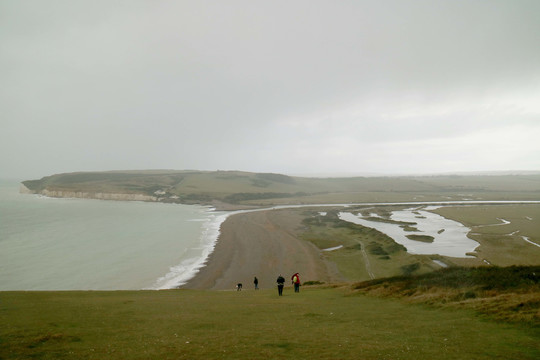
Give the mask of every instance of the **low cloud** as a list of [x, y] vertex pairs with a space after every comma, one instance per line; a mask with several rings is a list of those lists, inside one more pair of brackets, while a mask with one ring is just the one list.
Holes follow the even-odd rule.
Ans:
[[128, 3], [52, 1], [0, 3], [0, 71], [3, 86], [0, 90], [0, 167], [6, 176], [36, 177], [64, 171], [156, 168], [235, 169], [292, 173], [356, 172], [381, 173], [516, 169], [539, 170], [540, 147], [533, 139], [538, 137], [540, 114], [540, 47], [539, 2], [526, 0], [514, 2], [423, 1], [297, 2], [162, 2], [132, 1]]

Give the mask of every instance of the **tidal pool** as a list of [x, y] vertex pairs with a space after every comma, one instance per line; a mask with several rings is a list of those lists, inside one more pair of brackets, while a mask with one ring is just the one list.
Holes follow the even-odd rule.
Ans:
[[[405, 231], [403, 224], [398, 224], [381, 221], [374, 221], [366, 219], [360, 214], [354, 214], [350, 212], [339, 212], [340, 219], [367, 227], [373, 228], [388, 235], [398, 243], [406, 247], [408, 252], [412, 254], [437, 254], [445, 256], [465, 258], [474, 256], [466, 254], [473, 252], [480, 244], [466, 236], [471, 229], [458, 222], [448, 219], [426, 210], [434, 209], [434, 207], [420, 209], [416, 207], [407, 209], [393, 211], [390, 216], [389, 220], [410, 223], [409, 226], [416, 229], [413, 231]], [[434, 238], [433, 242], [426, 242], [411, 240], [406, 235], [419, 235], [430, 236]]]

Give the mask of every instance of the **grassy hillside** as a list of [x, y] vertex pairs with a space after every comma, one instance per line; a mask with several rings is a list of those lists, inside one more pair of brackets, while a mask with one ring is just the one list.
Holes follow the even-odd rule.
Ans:
[[398, 300], [366, 296], [348, 287], [338, 288], [303, 287], [297, 295], [287, 285], [283, 297], [277, 297], [277, 290], [211, 291], [177, 290], [163, 291], [69, 292], [0, 292], [0, 359], [7, 359], [245, 359], [267, 358], [304, 359], [487, 359], [536, 359], [540, 357], [540, 328], [529, 323], [504, 323], [491, 320], [472, 311], [454, 308], [436, 308], [423, 305], [411, 305]]
[[442, 307], [456, 307], [473, 309], [501, 320], [527, 322], [540, 326], [540, 266], [513, 266], [504, 268], [492, 266], [490, 267], [466, 268], [455, 267], [415, 276], [400, 276], [357, 283], [352, 287], [362, 292], [378, 296], [400, 298], [413, 303], [425, 303]]
[[368, 201], [435, 201], [473, 199], [492, 200], [540, 200], [540, 175], [462, 176], [387, 177], [316, 178], [294, 177], [285, 175], [268, 173], [253, 173], [237, 171], [183, 171], [164, 170], [160, 171], [126, 171], [71, 173], [48, 176], [38, 180], [29, 180], [22, 183], [33, 192], [40, 192], [46, 189], [55, 191], [121, 193], [152, 195], [158, 197], [160, 201], [190, 203], [210, 203], [214, 200], [232, 204], [256, 205], [316, 203], [342, 203]]

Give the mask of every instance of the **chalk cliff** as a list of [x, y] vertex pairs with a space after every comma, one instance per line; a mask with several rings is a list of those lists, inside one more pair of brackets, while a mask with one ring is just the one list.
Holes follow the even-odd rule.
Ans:
[[105, 200], [128, 201], [156, 201], [159, 199], [157, 197], [148, 195], [129, 193], [114, 193], [92, 192], [80, 192], [70, 191], [50, 190], [46, 189], [39, 191], [32, 191], [22, 184], [21, 183], [20, 191], [21, 193], [34, 194], [39, 194], [50, 197], [61, 198], [75, 198], [96, 199]]
[[31, 194], [36, 193], [25, 186], [25, 185], [21, 183], [20, 185], [19, 192], [22, 194]]

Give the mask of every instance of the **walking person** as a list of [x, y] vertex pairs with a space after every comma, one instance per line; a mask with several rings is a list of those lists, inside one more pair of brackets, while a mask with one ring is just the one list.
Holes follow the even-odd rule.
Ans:
[[258, 281], [257, 277], [254, 277], [254, 284], [255, 290], [256, 290], [260, 289], [258, 287]]
[[282, 276], [281, 274], [280, 274], [277, 279], [278, 292], [279, 296], [282, 296], [285, 280]]
[[291, 277], [292, 284], [294, 285], [294, 290], [297, 294], [299, 292], [300, 284], [300, 280], [299, 275], [300, 274], [296, 273]]

